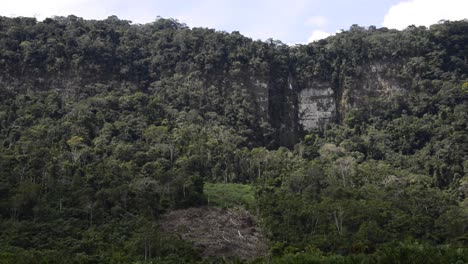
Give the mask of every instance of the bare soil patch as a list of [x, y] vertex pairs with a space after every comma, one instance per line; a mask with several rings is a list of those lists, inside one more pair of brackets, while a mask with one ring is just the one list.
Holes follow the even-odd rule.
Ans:
[[266, 255], [268, 251], [268, 242], [258, 225], [255, 217], [243, 208], [228, 209], [224, 209], [212, 207], [205, 207], [201, 208], [191, 208], [169, 212], [162, 217], [160, 224], [162, 231], [173, 235], [177, 234], [181, 239], [192, 242], [193, 246], [202, 252], [202, 257], [220, 257], [231, 258], [235, 257], [246, 260]]

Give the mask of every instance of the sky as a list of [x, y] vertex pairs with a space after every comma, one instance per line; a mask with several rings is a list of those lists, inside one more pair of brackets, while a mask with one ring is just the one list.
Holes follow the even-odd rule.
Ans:
[[441, 20], [458, 20], [468, 18], [468, 0], [0, 0], [0, 16], [20, 16], [35, 17], [40, 21], [48, 17], [74, 15], [88, 19], [104, 19], [111, 15], [115, 15], [120, 18], [143, 24], [155, 21], [158, 16], [166, 18], [175, 18], [191, 27], [207, 27], [228, 32], [237, 31], [250, 38], [265, 40], [269, 38], [277, 39], [288, 44], [302, 44], [317, 40], [347, 29], [352, 25], [386, 27], [390, 28], [403, 29], [410, 25], [420, 25], [429, 26]]

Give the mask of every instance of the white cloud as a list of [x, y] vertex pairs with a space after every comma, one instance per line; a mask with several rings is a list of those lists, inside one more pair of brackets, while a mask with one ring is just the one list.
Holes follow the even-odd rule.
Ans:
[[385, 16], [382, 25], [389, 28], [403, 29], [410, 25], [422, 26], [429, 26], [443, 19], [448, 20], [458, 20], [468, 18], [468, 0], [412, 0], [410, 1], [403, 1], [391, 7]]
[[316, 41], [322, 39], [324, 39], [332, 35], [334, 35], [333, 34], [320, 30], [315, 30], [311, 33], [313, 34], [308, 38], [308, 43]]
[[305, 23], [307, 26], [318, 27], [320, 28], [326, 25], [328, 22], [326, 18], [322, 16], [311, 16], [313, 17], [309, 17], [305, 22]]

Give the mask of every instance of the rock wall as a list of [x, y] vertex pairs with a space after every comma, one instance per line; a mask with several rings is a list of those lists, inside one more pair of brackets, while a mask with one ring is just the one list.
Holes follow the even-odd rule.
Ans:
[[257, 107], [257, 110], [262, 121], [267, 121], [269, 117], [269, 87], [267, 83], [258, 79], [252, 78], [251, 81], [251, 86], [253, 90], [253, 94], [254, 94]]
[[324, 82], [314, 82], [308, 87], [300, 91], [298, 95], [298, 119], [300, 124], [304, 130], [309, 130], [318, 128], [329, 122], [334, 118], [336, 111], [335, 95], [330, 85]]
[[[297, 112], [297, 122], [298, 130], [303, 130], [308, 131], [322, 127], [328, 123], [337, 120], [342, 120], [348, 111], [354, 108], [363, 106], [368, 103], [370, 99], [384, 96], [391, 97], [403, 93], [407, 90], [404, 83], [387, 72], [402, 66], [383, 62], [373, 62], [362, 66], [362, 71], [358, 74], [354, 76], [348, 76], [346, 82], [342, 82], [339, 87], [333, 87], [331, 83], [326, 81], [310, 80], [301, 87], [295, 87], [294, 90], [297, 98], [296, 102]], [[291, 90], [291, 84], [282, 89]]]

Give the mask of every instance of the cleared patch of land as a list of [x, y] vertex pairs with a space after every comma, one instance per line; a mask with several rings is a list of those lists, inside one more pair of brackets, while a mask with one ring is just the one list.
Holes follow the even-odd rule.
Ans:
[[217, 206], [227, 208], [239, 206], [243, 206], [249, 209], [253, 208], [255, 200], [254, 188], [252, 185], [231, 183], [205, 183], [204, 188], [204, 193], [208, 200], [209, 205], [213, 206]]
[[204, 207], [202, 208], [191, 208], [183, 210], [172, 211], [163, 216], [160, 222], [161, 230], [170, 234], [177, 234], [181, 239], [192, 242], [194, 248], [200, 250], [203, 257], [224, 257], [228, 258], [233, 257], [244, 259], [250, 259], [261, 256], [266, 255], [268, 250], [267, 240], [258, 226], [255, 217], [243, 208], [228, 209], [224, 209], [212, 207]]

